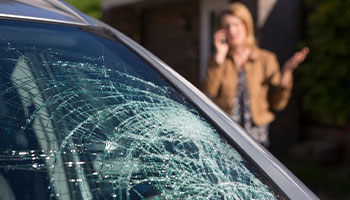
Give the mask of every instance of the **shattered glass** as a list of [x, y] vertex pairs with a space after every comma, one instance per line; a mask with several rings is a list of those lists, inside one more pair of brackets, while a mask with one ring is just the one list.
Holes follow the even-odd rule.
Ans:
[[0, 192], [5, 199], [277, 199], [281, 198], [251, 164], [236, 150], [221, 137], [217, 132], [185, 98], [144, 61], [116, 39], [101, 30], [88, 30], [57, 25], [2, 20], [0, 26]]

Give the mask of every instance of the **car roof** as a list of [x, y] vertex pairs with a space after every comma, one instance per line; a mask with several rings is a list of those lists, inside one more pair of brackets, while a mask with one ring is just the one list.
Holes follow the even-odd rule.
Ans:
[[80, 25], [87, 26], [93, 26], [97, 25], [92, 20], [75, 9], [68, 4], [61, 0], [0, 0], [0, 18], [4, 18], [19, 19], [50, 22]]

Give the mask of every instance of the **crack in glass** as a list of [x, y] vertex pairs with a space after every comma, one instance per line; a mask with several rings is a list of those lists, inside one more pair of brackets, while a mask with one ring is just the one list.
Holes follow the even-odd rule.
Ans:
[[143, 71], [121, 59], [113, 58], [113, 64], [104, 65], [109, 56], [101, 55], [95, 57], [67, 51], [52, 47], [17, 47], [9, 45], [0, 49], [1, 53], [0, 64], [1, 69], [0, 96], [1, 100], [0, 111], [1, 140], [5, 141], [0, 147], [0, 176], [7, 176], [11, 186], [10, 178], [16, 177], [15, 173], [21, 173], [27, 176], [37, 176], [43, 179], [32, 186], [40, 185], [50, 199], [268, 199], [279, 199], [275, 193], [252, 172], [249, 165], [238, 152], [223, 140], [218, 134], [183, 97], [151, 70]]

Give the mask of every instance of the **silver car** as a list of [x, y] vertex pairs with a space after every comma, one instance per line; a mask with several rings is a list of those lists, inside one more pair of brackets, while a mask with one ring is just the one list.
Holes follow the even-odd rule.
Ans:
[[265, 149], [257, 143], [232, 121], [202, 93], [155, 56], [121, 33], [97, 20], [87, 17], [62, 1], [2, 0], [0, 4], [0, 199], [36, 200], [45, 199], [71, 200], [80, 199], [242, 199], [319, 199]]

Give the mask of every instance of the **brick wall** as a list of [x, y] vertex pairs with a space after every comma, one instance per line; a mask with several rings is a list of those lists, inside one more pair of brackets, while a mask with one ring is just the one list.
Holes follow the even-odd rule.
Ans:
[[159, 3], [150, 5], [144, 4], [131, 7], [124, 7], [110, 10], [103, 13], [102, 20], [116, 28], [138, 42], [168, 64], [175, 70], [195, 85], [199, 86], [199, 6], [198, 1], [178, 0], [180, 1], [172, 1], [165, 3]]
[[138, 17], [137, 13], [133, 7], [125, 7], [121, 9], [119, 8], [112, 8], [108, 10], [103, 11], [102, 16], [102, 21], [103, 21], [108, 24], [117, 29], [131, 38], [139, 42], [139, 37], [138, 39], [139, 31], [139, 24]]

